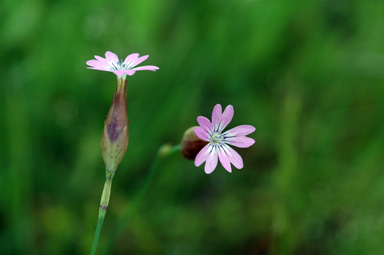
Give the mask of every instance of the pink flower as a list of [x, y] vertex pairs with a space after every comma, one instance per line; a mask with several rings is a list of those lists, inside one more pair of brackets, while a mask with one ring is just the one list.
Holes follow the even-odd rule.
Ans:
[[232, 145], [241, 148], [247, 148], [254, 144], [255, 141], [251, 138], [245, 136], [257, 130], [252, 125], [241, 125], [222, 133], [224, 129], [231, 121], [234, 114], [234, 110], [232, 105], [228, 105], [223, 114], [221, 105], [217, 104], [214, 108], [212, 114], [212, 124], [208, 118], [201, 116], [197, 117], [197, 121], [201, 127], [195, 127], [194, 130], [195, 134], [201, 139], [209, 142], [197, 155], [195, 159], [195, 164], [197, 167], [206, 161], [205, 166], [205, 172], [208, 174], [212, 173], [216, 167], [219, 159], [224, 168], [229, 172], [232, 172], [231, 163], [238, 169], [243, 168], [243, 161], [240, 155], [228, 145]]
[[87, 61], [86, 63], [89, 67], [86, 68], [92, 69], [112, 72], [121, 77], [125, 77], [127, 75], [131, 76], [135, 74], [136, 71], [145, 70], [154, 71], [159, 69], [159, 67], [150, 65], [133, 68], [147, 59], [149, 55], [147, 55], [140, 57], [138, 53], [134, 53], [127, 56], [124, 61], [118, 59], [117, 55], [109, 51], [105, 52], [105, 58], [95, 55], [95, 59]]

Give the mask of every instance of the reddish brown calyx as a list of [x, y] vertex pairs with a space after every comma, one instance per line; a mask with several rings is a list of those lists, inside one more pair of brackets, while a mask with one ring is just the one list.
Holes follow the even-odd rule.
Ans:
[[194, 160], [196, 156], [203, 147], [209, 143], [208, 141], [205, 141], [196, 136], [196, 135], [193, 129], [195, 127], [190, 127], [192, 128], [187, 129], [184, 134], [180, 145], [180, 150], [182, 155], [186, 158], [190, 160]]

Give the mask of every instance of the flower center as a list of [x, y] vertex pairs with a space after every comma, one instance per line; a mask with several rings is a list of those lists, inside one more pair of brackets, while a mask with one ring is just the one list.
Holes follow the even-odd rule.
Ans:
[[111, 71], [128, 70], [129, 70], [133, 67], [133, 63], [129, 62], [130, 63], [126, 63], [121, 59], [120, 61], [116, 62], [109, 62], [109, 65], [111, 69]]
[[223, 142], [223, 135], [219, 133], [214, 132], [211, 136], [210, 139], [210, 143], [213, 145], [221, 145]]

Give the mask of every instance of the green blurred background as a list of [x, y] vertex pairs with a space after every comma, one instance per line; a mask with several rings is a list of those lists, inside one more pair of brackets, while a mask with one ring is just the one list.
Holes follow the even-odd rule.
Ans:
[[[98, 208], [105, 175], [99, 145], [104, 118], [108, 111], [116, 83], [114, 74], [86, 69], [86, 61], [109, 50], [123, 58], [133, 52], [151, 55], [144, 64], [160, 66], [157, 72], [138, 72], [128, 80], [127, 106], [130, 123], [130, 139], [127, 153], [115, 176], [110, 205], [100, 238], [98, 254], [181, 254], [185, 255], [238, 254], [338, 254], [381, 254], [384, 249], [384, 148], [384, 68], [384, 1], [314, 0], [310, 1], [222, 0], [177, 1], [173, 0], [111, 1], [81, 1], [1, 0], [0, 8], [0, 254], [89, 254], [97, 221]], [[196, 116], [209, 116], [216, 103], [234, 106], [235, 116], [228, 128], [243, 124], [254, 125], [258, 130], [251, 135], [257, 142], [248, 149], [236, 149], [244, 158], [245, 168], [229, 174], [221, 165], [209, 176], [178, 154], [163, 160], [149, 189], [139, 201], [135, 199], [146, 181], [149, 169], [159, 147], [167, 143], [178, 144], [185, 129], [197, 124]]]

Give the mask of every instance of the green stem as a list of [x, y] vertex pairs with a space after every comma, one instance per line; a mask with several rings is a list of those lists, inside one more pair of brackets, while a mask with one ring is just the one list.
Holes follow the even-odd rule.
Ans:
[[95, 233], [94, 240], [91, 253], [93, 255], [97, 254], [96, 253], [97, 246], [101, 230], [102, 225], [105, 217], [105, 212], [106, 214], [105, 210], [103, 214], [101, 211], [101, 208], [99, 211], [99, 214], [97, 226]]
[[91, 255], [95, 255], [102, 226], [105, 217], [109, 202], [111, 190], [113, 176], [115, 174], [108, 171], [106, 173], [106, 179], [103, 190], [101, 198], [99, 212], [98, 221], [96, 229], [93, 243], [91, 253]]
[[113, 245], [122, 233], [129, 219], [135, 212], [137, 210], [142, 199], [148, 190], [153, 181], [162, 160], [180, 151], [180, 145], [171, 146], [167, 144], [160, 147], [157, 153], [155, 158], [150, 166], [148, 175], [140, 189], [133, 199], [133, 203], [129, 203], [125, 208], [123, 213], [119, 220], [117, 225], [112, 233], [108, 243], [105, 250], [103, 254], [108, 254], [108, 251], [112, 249]]

